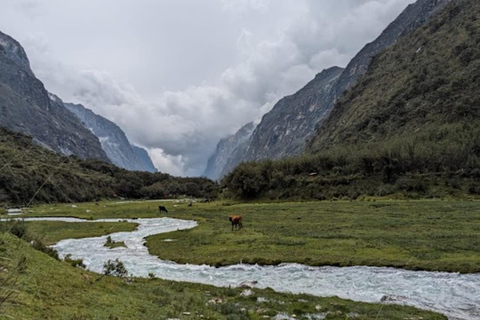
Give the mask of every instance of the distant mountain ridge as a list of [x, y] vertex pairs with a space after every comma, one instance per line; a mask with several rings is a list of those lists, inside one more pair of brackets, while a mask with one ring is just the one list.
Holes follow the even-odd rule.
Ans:
[[218, 180], [222, 175], [222, 170], [226, 167], [227, 163], [233, 152], [251, 136], [255, 127], [254, 123], [250, 122], [237, 131], [235, 134], [221, 140], [218, 144], [215, 152], [209, 159], [205, 170], [203, 176], [207, 177], [213, 180]]
[[146, 150], [136, 146], [131, 145], [125, 134], [120, 127], [113, 122], [99, 115], [79, 104], [65, 103], [65, 107], [76, 116], [80, 119], [84, 126], [97, 136], [104, 151], [113, 164], [125, 169], [133, 171], [140, 171], [157, 172]]
[[418, 0], [417, 2], [408, 6], [382, 33], [376, 40], [368, 44], [355, 56], [344, 70], [337, 67], [325, 70], [321, 73], [305, 87], [293, 95], [280, 100], [270, 112], [266, 114], [249, 139], [237, 147], [223, 168], [216, 168], [221, 172], [221, 176], [225, 175], [241, 162], [265, 159], [277, 159], [301, 154], [305, 149], [305, 142], [315, 134], [316, 130], [328, 116], [333, 108], [337, 99], [341, 97], [345, 91], [352, 87], [366, 71], [372, 58], [395, 43], [397, 39], [416, 29], [427, 21], [439, 10], [452, 0]]
[[65, 155], [75, 155], [83, 159], [94, 158], [109, 161], [98, 140], [90, 131], [83, 127], [79, 120], [65, 108], [60, 98], [51, 99], [42, 82], [36, 78], [30, 67], [29, 60], [22, 46], [15, 40], [0, 31], [0, 126], [28, 135], [33, 137], [37, 143]]

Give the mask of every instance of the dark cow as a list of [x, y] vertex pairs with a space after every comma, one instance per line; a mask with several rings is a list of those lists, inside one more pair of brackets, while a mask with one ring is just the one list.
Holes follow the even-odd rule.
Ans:
[[234, 230], [234, 226], [237, 230], [239, 230], [243, 228], [242, 221], [242, 216], [229, 216], [229, 221], [231, 222], [232, 226], [232, 231]]
[[168, 211], [166, 207], [164, 206], [159, 206], [159, 210], [160, 214], [163, 210], [163, 212], [168, 213]]

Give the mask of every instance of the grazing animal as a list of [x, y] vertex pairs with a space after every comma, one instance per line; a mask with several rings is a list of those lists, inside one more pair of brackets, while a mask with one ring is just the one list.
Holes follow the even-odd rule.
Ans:
[[205, 199], [204, 198], [203, 203], [209, 203], [210, 202], [209, 199]]
[[193, 204], [191, 200], [188, 205], [189, 207], [193, 206]]
[[242, 221], [242, 216], [229, 216], [229, 221], [231, 222], [232, 226], [232, 231], [234, 230], [234, 226], [237, 230], [239, 230], [243, 228]]
[[162, 211], [166, 213], [168, 213], [168, 211], [166, 207], [164, 206], [159, 206], [159, 212], [163, 212]]

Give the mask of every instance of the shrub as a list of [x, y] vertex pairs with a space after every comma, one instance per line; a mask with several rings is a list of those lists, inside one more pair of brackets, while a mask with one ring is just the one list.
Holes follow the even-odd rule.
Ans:
[[123, 263], [117, 259], [113, 261], [111, 259], [104, 263], [103, 274], [109, 276], [113, 276], [124, 277], [128, 275], [128, 272], [125, 267]]
[[86, 265], [84, 264], [82, 259], [73, 259], [71, 258], [71, 254], [67, 254], [64, 259], [67, 263], [71, 264], [71, 266], [75, 267], [79, 267], [85, 269], [86, 267]]
[[37, 238], [30, 241], [30, 244], [31, 242], [33, 248], [44, 253], [57, 260], [59, 260], [59, 256], [57, 251], [51, 247], [47, 246], [42, 239]]

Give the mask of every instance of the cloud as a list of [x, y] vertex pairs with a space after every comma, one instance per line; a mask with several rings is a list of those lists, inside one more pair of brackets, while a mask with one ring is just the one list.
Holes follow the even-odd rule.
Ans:
[[[84, 23], [81, 12], [76, 13], [80, 21], [71, 21], [72, 12], [65, 12], [65, 19], [60, 14], [62, 2], [48, 0], [43, 3], [42, 17], [36, 17], [34, 23], [12, 17], [0, 24], [20, 35], [19, 39], [26, 48], [35, 73], [45, 84], [48, 89], [65, 100], [80, 103], [115, 122], [125, 131], [132, 142], [147, 147], [157, 169], [177, 175], [200, 175], [220, 138], [233, 133], [246, 123], [254, 120], [258, 121], [281, 98], [298, 90], [323, 69], [334, 65], [345, 66], [359, 49], [378, 35], [411, 0], [297, 0], [212, 0], [203, 5], [200, 19], [187, 9], [197, 6], [194, 0], [174, 4], [184, 11], [183, 24], [165, 29], [153, 24], [163, 22], [154, 13], [149, 21], [150, 11], [161, 10], [156, 4], [144, 12], [127, 1], [116, 2], [116, 19], [124, 21], [128, 28], [114, 23], [107, 17], [105, 22], [93, 19], [102, 13], [97, 11], [92, 17], [92, 27]], [[54, 28], [56, 21], [46, 13], [53, 8], [59, 23], [66, 19], [73, 24], [62, 33]], [[111, 39], [105, 36], [105, 29], [112, 33]], [[75, 34], [80, 38], [76, 43], [71, 41]], [[168, 19], [169, 11], [160, 13]], [[28, 5], [22, 9], [24, 13], [30, 10]], [[187, 38], [193, 31], [196, 38]], [[163, 10], [175, 10], [164, 5]], [[169, 79], [176, 85], [171, 89]], [[163, 37], [170, 39], [166, 46]], [[185, 47], [180, 51], [176, 46]]]
[[270, 1], [266, 0], [222, 0], [223, 6], [223, 10], [238, 15], [242, 15], [247, 14], [252, 11], [267, 11]]

